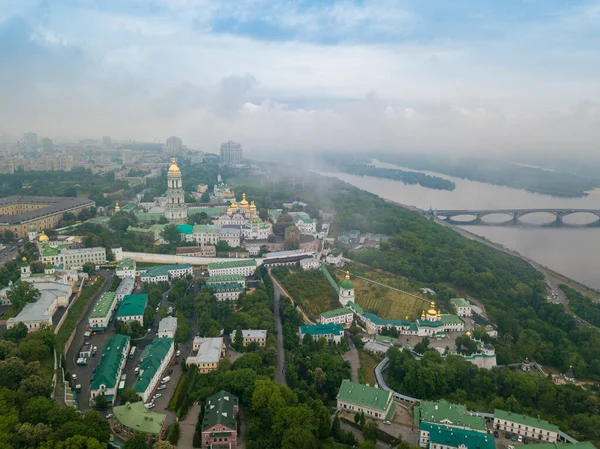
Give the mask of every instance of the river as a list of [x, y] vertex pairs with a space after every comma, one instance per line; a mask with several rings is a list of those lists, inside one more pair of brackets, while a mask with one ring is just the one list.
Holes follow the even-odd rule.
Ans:
[[[600, 194], [594, 193], [582, 198], [562, 198], [528, 192], [523, 190], [466, 180], [436, 173], [408, 169], [390, 164], [375, 162], [377, 166], [422, 172], [451, 180], [457, 185], [454, 191], [428, 189], [417, 185], [406, 185], [399, 181], [340, 173], [321, 173], [330, 176], [334, 176], [355, 186], [390, 200], [424, 209], [484, 209], [567, 208], [600, 209]], [[464, 226], [467, 230], [513, 250], [552, 269], [593, 288], [600, 288], [600, 275], [595, 265], [600, 254], [600, 228], [542, 228], [479, 226]], [[521, 222], [544, 223], [553, 221], [555, 217], [549, 214], [533, 214], [522, 218]], [[588, 214], [576, 214], [562, 219], [567, 222], [580, 224], [595, 221], [595, 217]], [[488, 221], [505, 221], [507, 216], [492, 216], [484, 218]], [[468, 220], [474, 217], [460, 217]]]

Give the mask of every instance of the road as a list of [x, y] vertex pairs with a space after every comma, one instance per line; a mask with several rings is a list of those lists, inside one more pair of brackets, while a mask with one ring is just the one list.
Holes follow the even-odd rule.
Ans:
[[195, 431], [195, 427], [198, 420], [199, 414], [201, 408], [199, 404], [194, 404], [189, 410], [188, 414], [186, 418], [180, 421], [180, 438], [177, 444], [178, 449], [193, 449], [193, 438]]
[[[358, 429], [343, 421], [341, 421], [340, 426], [343, 430], [352, 432], [355, 436], [357, 440], [357, 441], [361, 442], [365, 440], [364, 439], [361, 431]], [[380, 441], [376, 441], [376, 447], [379, 449], [390, 449], [392, 446], [389, 445]]]
[[269, 273], [269, 275], [273, 281], [274, 295], [274, 312], [275, 326], [277, 334], [277, 351], [275, 367], [275, 382], [281, 385], [287, 385], [285, 371], [285, 353], [283, 343], [283, 335], [281, 317], [279, 303], [282, 292], [282, 288]]
[[[65, 369], [71, 373], [77, 373], [78, 377], [77, 383], [82, 386], [82, 390], [77, 395], [79, 406], [81, 410], [87, 410], [89, 407], [89, 391], [90, 379], [92, 375], [93, 364], [91, 363], [84, 367], [77, 367], [76, 362], [80, 349], [84, 341], [84, 334], [88, 327], [88, 318], [89, 314], [94, 308], [90, 306], [82, 318], [81, 317], [76, 327], [76, 332], [71, 345], [65, 356], [66, 364]], [[89, 300], [91, 304], [102, 294], [110, 289], [114, 273], [103, 271], [99, 273], [107, 278], [102, 288]], [[90, 362], [96, 359], [99, 359], [103, 349], [99, 346], [97, 358], [90, 358]], [[103, 345], [108, 338], [102, 341]], [[96, 342], [92, 342], [93, 345], [98, 345]]]
[[343, 359], [349, 362], [351, 367], [351, 378], [352, 382], [359, 382], [358, 372], [360, 367], [360, 359], [358, 351], [351, 339], [347, 334], [346, 340], [347, 339], [350, 349], [349, 351], [344, 354]]

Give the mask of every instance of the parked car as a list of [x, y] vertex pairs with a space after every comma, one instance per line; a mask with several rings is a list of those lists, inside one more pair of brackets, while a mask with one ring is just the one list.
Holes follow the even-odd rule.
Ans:
[[108, 419], [112, 418], [113, 416], [113, 414], [112, 413], [108, 413], [105, 418]]
[[144, 405], [146, 409], [151, 409], [155, 407], [155, 406], [154, 402], [149, 402], [151, 403], [148, 403]]
[[167, 386], [163, 384], [164, 385], [160, 385], [157, 389], [159, 391], [164, 390], [168, 387]]
[[136, 367], [134, 370], [134, 372], [136, 375], [139, 374], [139, 367]]
[[513, 435], [511, 438], [512, 443], [513, 442], [517, 442], [517, 437], [518, 439], [517, 435]]
[[76, 374], [72, 374], [72, 380], [77, 380], [77, 375]]
[[170, 381], [170, 377], [168, 376], [167, 376], [161, 380], [161, 383], [164, 384], [168, 383]]
[[176, 356], [179, 357], [181, 354], [181, 350], [177, 350], [176, 352]]
[[523, 438], [520, 434], [517, 439], [517, 442], [522, 443], [523, 443]]
[[153, 397], [153, 399], [157, 399], [161, 397], [163, 395], [160, 393], [156, 393]]
[[494, 437], [497, 438], [498, 438], [499, 434], [498, 430], [494, 430]]
[[391, 425], [391, 422], [386, 420], [385, 421], [384, 419], [383, 424], [387, 425]]
[[168, 372], [169, 377], [173, 372], [173, 369], [169, 369]]

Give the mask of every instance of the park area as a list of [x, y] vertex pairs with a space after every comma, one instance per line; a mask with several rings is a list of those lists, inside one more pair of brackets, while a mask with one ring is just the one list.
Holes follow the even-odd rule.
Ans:
[[[405, 279], [383, 271], [373, 269], [361, 264], [352, 263], [343, 268], [350, 271], [355, 291], [355, 297], [358, 304], [367, 312], [371, 312], [385, 319], [408, 319], [412, 320], [419, 319], [423, 310], [429, 309], [429, 299], [420, 299], [420, 293], [407, 293], [400, 291], [407, 288], [408, 283]], [[345, 271], [337, 269], [332, 275], [340, 282], [344, 279]]]
[[305, 271], [297, 267], [280, 267], [272, 270], [272, 273], [296, 303], [302, 307], [306, 314], [315, 319], [320, 313], [340, 307], [337, 294], [320, 270]]

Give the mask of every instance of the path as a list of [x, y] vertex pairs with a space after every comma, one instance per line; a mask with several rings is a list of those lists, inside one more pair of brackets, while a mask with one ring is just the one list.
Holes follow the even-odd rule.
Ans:
[[185, 419], [180, 421], [180, 438], [177, 444], [178, 449], [193, 449], [193, 437], [195, 432], [195, 428], [201, 408], [199, 404], [194, 404], [189, 410], [187, 415]]
[[344, 354], [343, 359], [349, 362], [351, 367], [351, 378], [352, 382], [358, 383], [359, 381], [358, 373], [360, 366], [360, 359], [358, 351], [356, 347], [349, 336], [347, 336], [347, 340], [350, 348], [350, 350]]
[[274, 312], [275, 326], [277, 334], [277, 351], [275, 367], [275, 382], [281, 385], [287, 385], [285, 373], [285, 354], [283, 344], [283, 335], [281, 317], [279, 303], [283, 289], [271, 274], [269, 273], [273, 282], [274, 296], [274, 306], [273, 310]]

